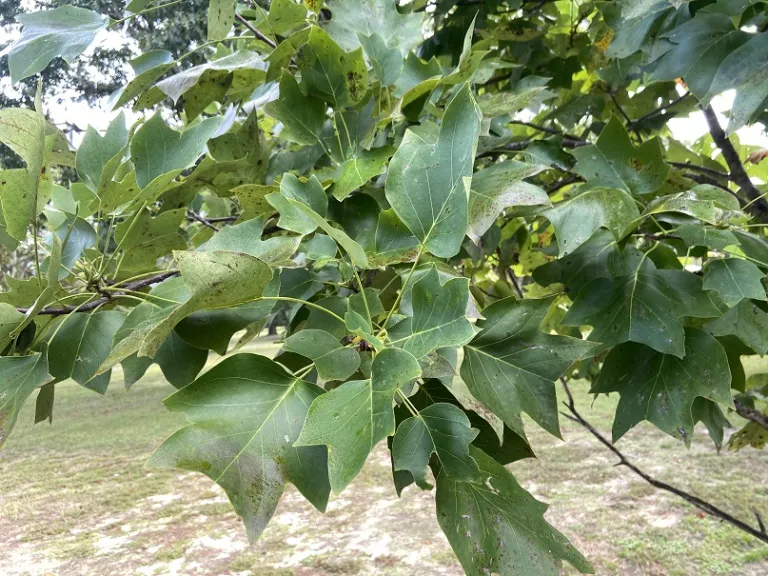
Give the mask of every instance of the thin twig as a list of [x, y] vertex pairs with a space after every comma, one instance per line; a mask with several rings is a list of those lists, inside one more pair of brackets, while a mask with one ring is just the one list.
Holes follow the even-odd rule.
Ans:
[[218, 232], [219, 230], [210, 220], [191, 210], [187, 211], [187, 219], [190, 221], [196, 221], [213, 230]]
[[[70, 314], [74, 312], [85, 312], [93, 310], [110, 301], [119, 298], [124, 295], [123, 292], [116, 292], [108, 296], [106, 296], [100, 299], [81, 306], [66, 306], [58, 308], [43, 308], [36, 314], [41, 315], [49, 315], [56, 316]], [[121, 289], [127, 292], [135, 291], [152, 285], [173, 277], [178, 276], [180, 272], [176, 270], [160, 273], [144, 279], [126, 285]], [[25, 308], [16, 308], [19, 312], [26, 314], [29, 309]]]
[[245, 18], [239, 13], [236, 16], [237, 20], [250, 31], [259, 39], [267, 44], [274, 49], [278, 46], [275, 42], [265, 35], [254, 26]]
[[520, 299], [524, 299], [524, 295], [521, 288], [518, 280], [511, 268], [507, 268], [506, 271], [508, 277], [512, 283]]
[[625, 466], [654, 487], [674, 494], [711, 516], [721, 519], [762, 541], [768, 543], [768, 536], [762, 528], [758, 530], [718, 508], [712, 504], [680, 489], [654, 478], [636, 466], [577, 411], [572, 393], [565, 378], [560, 379], [568, 399], [564, 404], [572, 414], [562, 413], [568, 418], [584, 427], [601, 443], [619, 458], [619, 465]]
[[764, 222], [768, 222], [768, 201], [761, 197], [761, 192], [751, 181], [733, 145], [722, 129], [720, 125], [715, 112], [709, 104], [705, 107], [701, 107], [708, 125], [710, 133], [715, 143], [721, 151], [726, 162], [729, 167], [731, 180], [737, 184], [745, 196], [752, 202], [749, 210]]
[[768, 429], [768, 415], [762, 413], [734, 399], [734, 405], [738, 414], [742, 417], [756, 423], [765, 428]]
[[675, 106], [691, 95], [689, 91], [668, 104], [655, 109], [641, 117], [633, 121], [629, 126], [630, 128], [634, 129], [638, 127], [648, 120], [658, 115], [665, 114], [668, 109]]
[[687, 169], [704, 173], [715, 178], [730, 180], [730, 174], [720, 171], [688, 162], [682, 162], [666, 161], [667, 164], [676, 168]]

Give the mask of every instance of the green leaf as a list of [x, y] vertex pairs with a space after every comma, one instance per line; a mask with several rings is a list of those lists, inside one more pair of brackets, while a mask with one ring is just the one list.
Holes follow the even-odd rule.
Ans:
[[17, 240], [25, 240], [28, 226], [42, 209], [40, 197], [47, 201], [44, 192], [40, 195], [40, 190], [46, 151], [46, 123], [43, 115], [31, 110], [14, 108], [0, 109], [0, 141], [23, 159], [26, 164], [26, 169], [7, 170], [0, 172], [0, 199], [8, 234]]
[[104, 136], [100, 135], [93, 127], [89, 126], [83, 139], [77, 151], [76, 162], [78, 175], [83, 183], [95, 192], [105, 187], [107, 182], [111, 180], [121, 161], [128, 143], [129, 137], [122, 111], [110, 124]]
[[[152, 87], [158, 79], [175, 66], [176, 62], [170, 52], [163, 50], [151, 50], [130, 61], [136, 76], [110, 98], [115, 102], [112, 109], [115, 110], [121, 107], [131, 100], [139, 96]], [[160, 92], [160, 96], [164, 99], [164, 93], [158, 88], [149, 91]]]
[[389, 86], [394, 84], [402, 73], [404, 65], [404, 59], [398, 47], [389, 47], [383, 38], [376, 33], [371, 34], [370, 37], [358, 32], [358, 39], [370, 61], [372, 66], [379, 81], [382, 86]]
[[[176, 309], [189, 300], [190, 296], [190, 291], [182, 278], [177, 277], [166, 280], [154, 286], [148, 293], [147, 299], [131, 310], [114, 336], [112, 348], [109, 355], [99, 368], [99, 371], [106, 371], [119, 362], [139, 351], [153, 329], [167, 319]], [[144, 356], [151, 358], [154, 354]]]
[[291, 30], [305, 23], [307, 19], [307, 8], [301, 3], [297, 4], [295, 0], [274, 0], [270, 3], [268, 15], [268, 21], [270, 30], [275, 34], [284, 35]]
[[387, 162], [396, 150], [390, 145], [369, 150], [365, 150], [342, 163], [340, 173], [332, 189], [332, 193], [337, 200], [343, 200], [352, 192], [360, 187], [374, 177], [385, 172]]
[[739, 246], [739, 239], [731, 231], [694, 224], [685, 224], [677, 229], [675, 235], [679, 236], [685, 243], [688, 247], [699, 246], [710, 247], [717, 250], [722, 250], [730, 246]]
[[321, 381], [337, 380], [344, 381], [357, 371], [360, 365], [360, 356], [355, 348], [342, 346], [336, 338], [324, 330], [303, 329], [286, 339], [283, 348], [288, 351], [296, 353], [311, 359], [314, 363]]
[[599, 228], [607, 228], [617, 241], [623, 238], [632, 227], [634, 222], [639, 216], [639, 212], [632, 198], [626, 193], [618, 189], [602, 188], [593, 188], [584, 191], [558, 204], [542, 214], [551, 221], [555, 230], [561, 257], [572, 252], [587, 241]]
[[578, 360], [590, 357], [596, 350], [596, 346], [580, 339], [544, 333], [539, 329], [552, 303], [552, 299], [528, 299], [517, 301], [513, 298], [505, 298], [483, 309], [484, 320], [479, 320], [477, 326], [482, 330], [464, 349], [464, 358], [461, 368], [461, 376], [472, 395], [501, 418], [508, 427], [524, 438], [521, 413], [525, 412], [538, 424], [555, 436], [560, 437], [556, 393], [554, 381], [565, 373]]
[[600, 343], [607, 347], [629, 341], [639, 342], [663, 353], [682, 357], [684, 353], [684, 331], [678, 316], [684, 315], [685, 311], [676, 291], [655, 268], [649, 260], [643, 259], [632, 272], [612, 278], [598, 278], [591, 281], [582, 288], [571, 307], [561, 323], [571, 326], [589, 326], [593, 328], [589, 335], [589, 340]]
[[729, 309], [719, 318], [711, 322], [705, 326], [706, 330], [715, 336], [735, 335], [746, 345], [759, 354], [763, 355], [768, 353], [768, 314], [749, 300], [741, 299], [739, 303]]
[[728, 125], [728, 134], [732, 133], [742, 126], [750, 121], [753, 114], [762, 110], [764, 101], [768, 96], [768, 67], [762, 56], [768, 48], [768, 39], [764, 33], [746, 35], [749, 39], [741, 45], [730, 45], [731, 50], [722, 61], [713, 80], [705, 99], [707, 100], [724, 91], [733, 88], [738, 88], [737, 96], [731, 109], [731, 120]]
[[578, 161], [573, 170], [594, 186], [601, 186], [623, 190], [632, 194], [646, 194], [656, 191], [664, 184], [670, 168], [663, 160], [660, 141], [656, 138], [646, 141], [638, 148], [634, 147], [623, 125], [616, 117], [612, 117], [601, 132], [596, 144], [577, 148], [572, 153]]
[[[201, 310], [193, 313], [182, 320], [176, 326], [174, 330], [185, 342], [199, 349], [207, 350], [211, 349], [222, 355], [226, 354], [232, 336], [237, 332], [267, 319], [275, 307], [276, 302], [272, 299], [243, 304], [229, 309], [219, 310]], [[279, 296], [280, 287], [280, 275], [275, 273], [270, 281], [264, 289], [263, 296], [268, 297]], [[156, 359], [160, 362], [159, 358], [168, 341], [161, 348]]]
[[478, 103], [484, 115], [492, 118], [506, 114], [512, 114], [526, 107], [535, 100], [543, 100], [551, 98], [555, 95], [547, 91], [547, 85], [550, 79], [531, 76], [523, 79], [515, 85], [514, 89], [484, 94], [478, 98]]
[[137, 216], [126, 219], [115, 227], [115, 239], [120, 245], [123, 252], [122, 268], [132, 270], [140, 270], [153, 267], [158, 258], [167, 254], [172, 250], [186, 248], [186, 241], [180, 233], [180, 227], [187, 211], [183, 209], [162, 212], [153, 217], [148, 209], [141, 211]]
[[[191, 101], [200, 100], [198, 107], [200, 111], [212, 101], [221, 98], [205, 98], [206, 94], [213, 91], [215, 86], [222, 86], [221, 96], [234, 89], [245, 90], [250, 95], [254, 88], [265, 81], [267, 65], [257, 53], [243, 50], [238, 51], [213, 61], [186, 69], [157, 83], [157, 87], [170, 97], [176, 103], [183, 95], [185, 100], [185, 109]], [[187, 115], [187, 121], [193, 120], [198, 114]]]
[[[185, 252], [174, 251], [174, 256], [179, 266], [183, 281], [167, 282], [161, 293], [168, 291], [174, 298], [162, 297], [173, 302], [142, 303], [129, 315], [121, 328], [115, 336], [113, 349], [99, 368], [97, 375], [136, 352], [141, 356], [154, 357], [172, 330], [181, 320], [197, 311], [225, 309], [259, 300], [272, 277], [272, 272], [266, 263], [248, 254], [227, 251]], [[137, 312], [145, 303], [149, 306]]]
[[417, 415], [402, 422], [397, 428], [392, 447], [394, 471], [405, 470], [413, 475], [418, 486], [425, 490], [433, 487], [426, 481], [426, 469], [432, 454], [436, 455], [441, 471], [456, 481], [481, 483], [483, 479], [476, 463], [469, 453], [471, 443], [478, 434], [477, 430], [472, 429], [467, 415], [459, 408], [451, 404], [437, 403], [419, 411]]
[[0, 357], [0, 448], [4, 443], [15, 425], [18, 414], [26, 400], [35, 389], [49, 382], [53, 379], [48, 373], [48, 364], [46, 355], [44, 350], [43, 353], [24, 356], [14, 356]]
[[725, 223], [733, 213], [740, 210], [740, 205], [737, 198], [731, 194], [713, 186], [707, 185], [699, 185], [688, 191], [658, 198], [651, 202], [643, 213], [645, 215], [674, 212], [691, 216], [709, 224], [718, 225]]
[[434, 266], [413, 285], [411, 297], [413, 313], [388, 329], [388, 334], [391, 344], [410, 352], [418, 360], [437, 348], [463, 345], [470, 341], [475, 333], [472, 325], [466, 317], [467, 304], [469, 299], [469, 281], [465, 278], [451, 278], [441, 285], [438, 271]]
[[738, 258], [728, 258], [724, 259], [717, 259], [709, 261], [704, 268], [704, 289], [716, 292], [728, 307], [733, 307], [743, 299], [768, 300], [765, 288], [761, 282], [765, 275], [756, 265], [749, 261]]
[[480, 112], [468, 84], [464, 84], [448, 105], [438, 132], [433, 125], [409, 128], [391, 161], [386, 183], [386, 197], [397, 215], [432, 254], [439, 257], [451, 257], [458, 253], [467, 229], [468, 196], [472, 174], [472, 168], [480, 127]]
[[611, 232], [605, 229], [598, 229], [586, 242], [582, 244], [574, 251], [558, 259], [538, 267], [533, 272], [533, 278], [539, 285], [546, 286], [556, 283], [564, 284], [571, 299], [575, 299], [584, 285], [597, 278], [612, 278], [621, 264], [621, 257], [617, 243]]
[[395, 420], [392, 404], [397, 391], [421, 375], [419, 364], [413, 356], [403, 350], [389, 348], [377, 355], [373, 362], [371, 380], [350, 381], [317, 398], [310, 407], [304, 427], [294, 446], [326, 445], [328, 449], [328, 466], [331, 489], [338, 495], [354, 479], [362, 468], [370, 452], [377, 443], [395, 433]]
[[721, 65], [726, 57], [740, 46], [749, 38], [749, 34], [735, 28], [731, 19], [716, 14], [698, 13], [695, 18], [689, 20], [661, 35], [661, 38], [670, 44], [670, 48], [649, 70], [654, 79], [662, 81], [671, 81], [677, 78], [683, 78], [688, 89], [701, 100], [708, 94]]
[[409, 13], [401, 14], [398, 10], [396, 4], [387, 0], [326, 0], [326, 6], [332, 13], [332, 18], [325, 28], [330, 36], [343, 48], [349, 51], [357, 48], [361, 43], [360, 36], [378, 35], [390, 48], [398, 48], [405, 57], [410, 51], [423, 41], [422, 31], [423, 13]]
[[352, 264], [364, 270], [369, 267], [366, 254], [362, 247], [357, 242], [352, 239], [343, 231], [334, 227], [322, 216], [305, 203], [289, 198], [287, 201], [288, 205], [304, 216], [310, 222], [316, 226], [321, 228], [327, 235], [334, 239], [339, 246], [344, 250], [351, 260]]
[[21, 325], [24, 320], [25, 316], [14, 307], [6, 303], [0, 304], [0, 351], [5, 350], [12, 339], [11, 334]]
[[156, 178], [188, 167], [194, 163], [202, 153], [208, 140], [214, 135], [222, 121], [221, 117], [209, 118], [181, 132], [172, 129], [164, 122], [159, 111], [138, 129], [131, 140], [130, 147], [131, 160], [136, 168], [136, 179], [141, 189], [145, 188]]
[[327, 213], [328, 200], [322, 185], [314, 174], [305, 182], [301, 182], [294, 174], [286, 173], [280, 183], [280, 193], [271, 193], [265, 196], [266, 201], [281, 213], [278, 224], [281, 228], [303, 234], [309, 234], [317, 228], [318, 224], [296, 205], [303, 204], [321, 217], [325, 217]]
[[331, 104], [336, 108], [353, 105], [361, 101], [368, 89], [368, 75], [361, 47], [351, 52], [346, 52], [322, 29], [313, 26], [310, 31], [307, 41], [298, 51], [296, 61], [302, 76], [302, 85], [310, 96], [314, 96]]
[[227, 37], [234, 23], [236, 6], [236, 0], [209, 0], [208, 16], [207, 35], [207, 40], [219, 40]]
[[392, 209], [380, 211], [375, 229], [364, 235], [363, 241], [370, 266], [384, 266], [402, 262], [407, 262], [415, 260], [419, 251], [419, 241], [408, 229]]
[[556, 576], [562, 573], [562, 559], [567, 561], [582, 573], [592, 573], [593, 569], [587, 561], [568, 541], [563, 535], [546, 522], [543, 516], [548, 507], [534, 498], [518, 484], [510, 472], [479, 449], [472, 449], [470, 453], [477, 463], [481, 473], [487, 480], [481, 484], [454, 481], [448, 474], [441, 472], [437, 478], [436, 504], [438, 521], [467, 575], [480, 576], [486, 574], [540, 576]]
[[517, 206], [526, 206], [549, 205], [550, 201], [546, 192], [537, 186], [523, 181], [523, 179], [533, 176], [545, 170], [547, 166], [530, 164], [510, 160], [492, 165], [473, 174], [469, 198], [469, 228], [468, 235], [476, 244], [480, 238], [491, 226], [505, 208]]
[[326, 449], [321, 447], [297, 448], [293, 446], [302, 428], [308, 407], [323, 390], [288, 374], [281, 366], [266, 357], [250, 354], [238, 354], [223, 361], [191, 384], [166, 399], [165, 404], [170, 411], [184, 413], [190, 424], [173, 434], [152, 455], [149, 464], [156, 467], [177, 468], [202, 472], [224, 488], [235, 510], [243, 519], [250, 540], [258, 538], [273, 515], [287, 482], [291, 482], [319, 510], [324, 511], [328, 501], [329, 489], [326, 473]]
[[48, 343], [48, 361], [50, 374], [60, 381], [70, 378], [80, 384], [101, 394], [105, 394], [110, 380], [110, 373], [106, 372], [94, 377], [99, 367], [111, 351], [113, 338], [124, 322], [125, 316], [116, 310], [91, 313], [76, 313], [62, 318], [63, 325]]
[[280, 133], [280, 137], [299, 144], [312, 145], [317, 143], [326, 117], [325, 106], [321, 100], [307, 97], [302, 93], [293, 75], [284, 71], [280, 81], [279, 99], [269, 102], [264, 108], [266, 113], [283, 123], [284, 127]]
[[274, 266], [287, 264], [300, 245], [301, 236], [276, 236], [263, 241], [261, 238], [264, 226], [264, 217], [258, 217], [235, 225], [225, 227], [197, 249], [201, 251], [224, 250], [241, 252], [258, 258], [264, 262]]
[[610, 352], [601, 371], [589, 392], [597, 394], [601, 393], [618, 392], [620, 397], [613, 426], [613, 442], [617, 441], [630, 429], [644, 420], [648, 420], [666, 433], [690, 442], [694, 426], [692, 406], [697, 396], [732, 406], [730, 391], [731, 375], [725, 351], [715, 338], [700, 330], [688, 328], [685, 333], [685, 344], [684, 357], [680, 358], [660, 353], [641, 344], [629, 343], [619, 345]]
[[173, 331], [159, 349], [154, 358], [140, 357], [134, 354], [121, 362], [126, 390], [142, 378], [152, 363], [158, 363], [166, 380], [178, 389], [190, 384], [204, 367], [208, 357], [208, 350], [195, 347], [186, 342], [177, 332]]
[[0, 57], [8, 55], [12, 84], [40, 72], [55, 58], [60, 56], [70, 65], [90, 46], [98, 33], [109, 25], [110, 18], [90, 10], [71, 6], [64, 6], [51, 10], [18, 14], [15, 19], [23, 26], [20, 36], [0, 53]]

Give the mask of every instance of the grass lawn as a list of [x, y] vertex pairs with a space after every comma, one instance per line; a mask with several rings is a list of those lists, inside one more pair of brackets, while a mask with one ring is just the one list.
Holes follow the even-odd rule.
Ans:
[[[250, 546], [223, 492], [202, 474], [148, 470], [143, 464], [153, 449], [183, 422], [183, 416], [166, 412], [160, 401], [172, 391], [155, 367], [127, 393], [118, 371], [105, 398], [71, 383], [57, 385], [53, 425], [33, 425], [34, 400], [27, 403], [0, 457], [0, 575], [161, 575], [251, 574], [260, 576], [405, 575], [462, 575], [436, 522], [432, 494], [410, 487], [399, 500], [391, 483], [389, 458], [384, 443], [374, 452], [362, 474], [341, 496], [332, 500], [325, 516], [317, 512], [291, 487], [286, 493], [274, 519], [260, 540]], [[677, 498], [660, 493], [622, 467], [614, 467], [615, 458], [577, 425], [563, 419], [564, 443], [528, 423], [528, 430], [539, 459], [515, 463], [510, 468], [524, 487], [551, 506], [546, 517], [586, 554], [600, 575], [763, 575], [768, 573], [768, 548], [741, 532], [706, 516]], [[698, 430], [690, 450], [644, 423], [619, 442], [621, 449], [649, 473], [707, 499], [751, 523], [756, 508], [768, 519], [768, 456], [752, 449], [718, 454], [703, 429]], [[601, 398], [593, 403], [580, 383], [572, 384], [581, 413], [608, 434], [616, 398]], [[272, 353], [274, 345], [261, 339], [249, 351]]]

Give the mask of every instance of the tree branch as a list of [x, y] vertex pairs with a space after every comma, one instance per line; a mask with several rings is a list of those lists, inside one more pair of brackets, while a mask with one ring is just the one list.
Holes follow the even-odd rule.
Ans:
[[187, 221], [194, 221], [198, 222], [211, 229], [217, 232], [220, 230], [215, 226], [214, 226], [211, 220], [205, 218], [199, 214], [191, 210], [188, 210], [187, 215]]
[[241, 14], [237, 13], [235, 18], [259, 39], [266, 43], [274, 49], [278, 46], [275, 42], [265, 35], [254, 26], [245, 18]]
[[[93, 310], [110, 301], [119, 298], [125, 294], [120, 292], [115, 292], [109, 296], [105, 296], [98, 300], [86, 304], [79, 307], [75, 306], [66, 306], [58, 308], [43, 308], [36, 314], [57, 316], [69, 314], [75, 312], [87, 312]], [[126, 292], [138, 290], [177, 276], [181, 273], [177, 270], [173, 270], [160, 273], [141, 280], [130, 283], [122, 287]], [[16, 308], [20, 312], [25, 314], [30, 310], [27, 308]]]
[[666, 105], [656, 109], [631, 122], [628, 126], [633, 129], [638, 128], [642, 123], [659, 115], [665, 114], [668, 109], [675, 106], [686, 99], [690, 94], [689, 90], [687, 92], [678, 98]]
[[574, 400], [565, 378], [560, 378], [568, 399], [564, 404], [572, 414], [562, 413], [568, 418], [584, 427], [601, 443], [619, 458], [619, 465], [625, 466], [656, 488], [672, 493], [686, 501], [709, 515], [720, 519], [768, 544], [768, 534], [762, 529], [757, 529], [734, 517], [710, 503], [680, 489], [654, 478], [636, 466], [620, 451], [584, 418], [580, 414], [576, 409]]
[[768, 430], [768, 415], [762, 413], [734, 399], [734, 403], [737, 413], [742, 417], [758, 424]]
[[750, 203], [750, 209], [762, 222], [768, 222], [768, 204], [757, 187], [752, 183], [733, 145], [722, 129], [716, 115], [710, 104], [705, 107], [701, 107], [708, 125], [710, 133], [715, 143], [721, 151], [726, 162], [729, 167], [731, 180], [737, 184]]
[[688, 162], [679, 162], [667, 161], [666, 163], [671, 166], [678, 168], [691, 170], [701, 172], [715, 178], [727, 180], [731, 180], [730, 174]]

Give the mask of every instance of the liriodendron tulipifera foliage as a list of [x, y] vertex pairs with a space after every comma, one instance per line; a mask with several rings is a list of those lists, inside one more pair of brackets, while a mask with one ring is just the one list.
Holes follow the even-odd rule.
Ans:
[[[155, 362], [178, 390], [164, 401], [167, 409], [184, 413], [188, 423], [155, 450], [149, 465], [199, 471], [223, 487], [251, 538], [259, 538], [290, 482], [319, 510], [353, 481], [376, 446], [387, 440], [397, 493], [411, 484], [436, 491], [437, 518], [467, 574], [559, 574], [563, 560], [586, 573], [591, 565], [543, 516], [546, 506], [525, 491], [503, 465], [532, 456], [521, 416], [561, 438], [555, 384], [560, 377], [588, 379], [594, 394], [618, 392], [613, 441], [645, 420], [687, 444], [701, 421], [719, 450], [734, 405], [764, 411], [767, 374], [745, 379], [739, 357], [768, 352], [766, 201], [760, 182], [768, 179], [760, 151], [740, 144], [734, 130], [766, 118], [768, 10], [765, 2], [701, 1], [575, 2], [417, 0], [400, 6], [392, 0], [274, 0], [267, 11], [255, 3], [210, 0], [205, 65], [184, 68], [187, 55], [153, 50], [130, 61], [136, 75], [111, 98], [116, 114], [104, 133], [89, 127], [75, 151], [46, 115], [48, 104], [0, 111], [0, 140], [23, 160], [26, 168], [0, 171], [1, 240], [8, 249], [34, 247], [28, 278], [6, 276], [0, 307], [0, 443], [10, 434], [23, 403], [37, 393], [37, 421], [52, 417], [56, 384], [70, 379], [103, 395], [118, 364], [129, 387]], [[103, 32], [169, 3], [132, 0], [122, 20], [71, 6], [19, 16], [20, 34], [5, 50], [13, 82], [38, 73], [55, 57], [72, 62]], [[288, 324], [274, 359], [242, 349], [278, 316]], [[701, 138], [670, 131], [669, 120], [702, 109], [710, 131]], [[754, 420], [730, 437], [729, 447], [764, 446], [767, 430]], [[736, 89], [725, 132], [709, 103], [717, 94]], [[76, 170], [78, 180], [67, 188], [56, 183], [61, 166]], [[205, 370], [210, 351], [227, 357]]]

